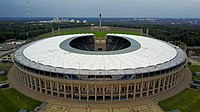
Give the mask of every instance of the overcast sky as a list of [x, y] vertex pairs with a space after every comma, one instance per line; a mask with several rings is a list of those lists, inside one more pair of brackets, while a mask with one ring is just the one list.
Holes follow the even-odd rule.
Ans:
[[[30, 10], [32, 18], [33, 17], [98, 17], [98, 13], [102, 13], [103, 17], [146, 17], [179, 18], [200, 18], [200, 0], [29, 0]], [[27, 9], [27, 4], [26, 0], [0, 0], [0, 17], [26, 17], [28, 16]]]

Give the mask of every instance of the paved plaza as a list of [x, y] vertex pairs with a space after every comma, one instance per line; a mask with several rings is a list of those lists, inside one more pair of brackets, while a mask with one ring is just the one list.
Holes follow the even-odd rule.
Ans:
[[47, 107], [41, 110], [40, 112], [164, 112], [158, 105], [151, 100], [146, 99], [146, 100], [131, 101], [125, 102], [113, 102], [99, 103], [77, 102], [72, 102], [60, 101], [52, 99], [47, 101], [49, 102], [49, 103]]

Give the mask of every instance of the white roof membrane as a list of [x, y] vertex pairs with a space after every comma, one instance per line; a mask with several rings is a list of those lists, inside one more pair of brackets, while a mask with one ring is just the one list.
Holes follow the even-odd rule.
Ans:
[[70, 52], [62, 49], [58, 46], [67, 39], [72, 38], [79, 36], [83, 36], [94, 35], [92, 34], [76, 34], [74, 35], [70, 35], [58, 36], [46, 39], [45, 39], [35, 42], [24, 49], [23, 54], [26, 58], [36, 63], [39, 63], [43, 65], [48, 65], [54, 67], [66, 68], [66, 69], [70, 68], [77, 69], [98, 70], [103, 70], [124, 69], [134, 69], [142, 67], [146, 67], [156, 65], [167, 62], [171, 60], [176, 57], [177, 53], [177, 51], [174, 47], [167, 43], [159, 40], [142, 36], [131, 35], [121, 34], [109, 34], [107, 35], [119, 36], [129, 38], [134, 40], [140, 43], [141, 47], [137, 50], [126, 53], [117, 54], [101, 55], [95, 54], [97, 55], [93, 55], [78, 53]]

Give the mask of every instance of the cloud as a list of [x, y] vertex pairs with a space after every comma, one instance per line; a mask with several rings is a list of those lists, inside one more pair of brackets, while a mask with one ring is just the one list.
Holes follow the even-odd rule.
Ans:
[[[104, 17], [200, 17], [200, 15], [196, 15], [200, 9], [199, 4], [200, 6], [200, 0], [29, 0], [29, 3], [31, 11], [31, 16], [49, 16], [54, 17], [58, 16], [73, 17], [97, 17], [99, 13], [102, 13]], [[27, 16], [27, 7], [26, 0], [0, 0], [0, 16]]]
[[196, 3], [200, 3], [200, 0], [188, 0], [191, 2]]

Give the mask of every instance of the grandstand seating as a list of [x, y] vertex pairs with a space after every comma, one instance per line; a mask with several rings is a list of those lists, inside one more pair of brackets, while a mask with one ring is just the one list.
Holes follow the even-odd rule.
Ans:
[[84, 36], [86, 37], [77, 38], [73, 40], [70, 42], [70, 46], [71, 46], [78, 49], [89, 51], [94, 51], [94, 38], [90, 36]]
[[[106, 39], [106, 51], [114, 51], [123, 49], [128, 47], [132, 44], [129, 41], [123, 38], [114, 36], [108, 36]], [[94, 41], [95, 41], [94, 37], [88, 36], [84, 36], [86, 37], [77, 38], [73, 40], [70, 42], [70, 46], [71, 46], [78, 49], [88, 51], [94, 51]]]
[[129, 47], [131, 45], [129, 41], [125, 39], [120, 37], [108, 36], [106, 39], [106, 51], [112, 51], [119, 50]]

